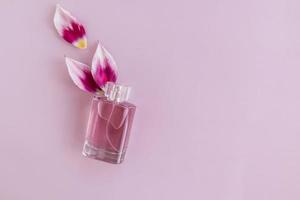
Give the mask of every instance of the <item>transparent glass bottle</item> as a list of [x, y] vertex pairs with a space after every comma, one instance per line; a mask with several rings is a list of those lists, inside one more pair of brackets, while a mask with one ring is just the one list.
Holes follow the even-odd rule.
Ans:
[[104, 92], [104, 97], [94, 96], [92, 102], [90, 114], [83, 151], [83, 155], [92, 158], [116, 164], [121, 163], [124, 159], [128, 143], [131, 128], [136, 108], [136, 106], [128, 102], [127, 103], [130, 91], [130, 87], [120, 85], [110, 82], [108, 82], [105, 87]]

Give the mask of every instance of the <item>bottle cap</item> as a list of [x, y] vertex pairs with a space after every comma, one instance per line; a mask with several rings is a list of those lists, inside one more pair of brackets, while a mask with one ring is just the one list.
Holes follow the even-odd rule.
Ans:
[[104, 94], [109, 100], [119, 102], [127, 101], [129, 98], [131, 88], [128, 86], [127, 86], [116, 84], [112, 82], [107, 82], [104, 89]]

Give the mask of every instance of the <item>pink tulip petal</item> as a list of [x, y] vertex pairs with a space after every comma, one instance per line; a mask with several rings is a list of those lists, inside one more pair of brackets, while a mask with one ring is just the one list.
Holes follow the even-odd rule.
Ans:
[[109, 52], [102, 46], [98, 43], [97, 49], [94, 55], [92, 63], [92, 74], [94, 78], [94, 79], [100, 88], [102, 88], [105, 86], [106, 82], [116, 82], [117, 78], [117, 67], [115, 62], [113, 58]]
[[88, 48], [87, 47], [87, 41], [85, 29], [81, 23], [79, 23], [77, 19], [71, 15], [68, 11], [64, 9], [59, 5], [56, 6], [56, 11], [54, 17], [54, 24], [57, 31], [61, 37], [62, 37], [68, 42], [72, 44], [76, 47], [82, 49]]
[[98, 87], [93, 78], [90, 67], [87, 65], [70, 58], [66, 57], [65, 59], [66, 65], [67, 65], [69, 74], [74, 83], [81, 89], [87, 92], [91, 92], [94, 93], [97, 91]]

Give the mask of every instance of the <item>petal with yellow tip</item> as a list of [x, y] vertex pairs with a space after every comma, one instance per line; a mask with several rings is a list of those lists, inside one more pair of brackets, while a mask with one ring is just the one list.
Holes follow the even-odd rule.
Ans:
[[54, 25], [58, 33], [63, 39], [72, 44], [76, 47], [82, 49], [86, 48], [87, 46], [86, 32], [84, 26], [73, 16], [72, 16], [70, 12], [64, 9], [59, 5], [57, 5], [54, 17]]
[[87, 48], [87, 41], [86, 37], [84, 37], [80, 39], [75, 41], [74, 43], [73, 41], [73, 45], [77, 47], [78, 48], [83, 49]]

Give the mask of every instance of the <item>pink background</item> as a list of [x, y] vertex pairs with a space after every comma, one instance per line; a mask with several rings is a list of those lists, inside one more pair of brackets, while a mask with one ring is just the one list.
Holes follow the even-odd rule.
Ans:
[[[170, 199], [175, 200], [191, 199], [220, 200], [300, 200], [300, 194], [300, 41], [300, 4], [298, 0], [255, 0], [251, 1], [231, 0], [188, 0], [184, 1], [164, 0], [125, 0], [97, 1], [67, 0], [59, 2], [86, 25], [89, 42], [89, 50], [77, 50], [59, 38], [54, 29], [52, 20], [56, 1], [33, 1], [2, 0], [0, 4], [1, 44], [0, 53], [2, 62], [0, 85], [1, 96], [0, 197], [4, 200], [35, 200], [92, 199], [115, 200], [119, 199], [140, 200]], [[113, 165], [85, 158], [81, 154], [91, 97], [75, 87], [68, 75], [63, 56], [66, 55], [90, 64], [98, 38], [111, 52], [119, 64], [120, 82], [133, 86], [131, 99], [138, 107], [127, 157], [123, 165]]]

